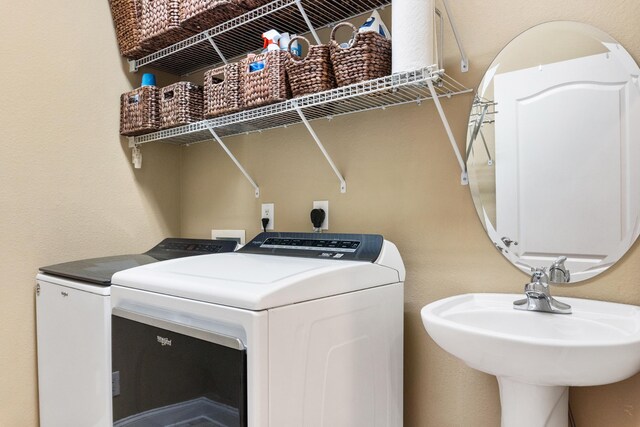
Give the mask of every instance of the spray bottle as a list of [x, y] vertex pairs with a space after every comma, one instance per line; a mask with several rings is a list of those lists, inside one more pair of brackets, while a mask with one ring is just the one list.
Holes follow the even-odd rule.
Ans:
[[263, 44], [263, 49], [262, 54], [270, 51], [279, 50], [280, 48], [278, 41], [280, 40], [281, 36], [279, 32], [273, 29], [272, 29], [262, 34]]

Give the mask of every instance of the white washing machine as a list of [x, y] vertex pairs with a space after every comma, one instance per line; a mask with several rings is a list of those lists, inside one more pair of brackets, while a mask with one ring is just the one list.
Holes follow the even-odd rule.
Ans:
[[112, 280], [112, 363], [114, 383], [113, 416], [115, 426], [183, 426], [270, 427], [401, 427], [403, 411], [403, 284], [406, 272], [396, 246], [377, 235], [345, 234], [262, 233], [237, 252], [170, 261], [148, 265], [116, 273]]
[[125, 269], [174, 258], [233, 251], [236, 246], [236, 242], [193, 239], [183, 239], [167, 238], [144, 254], [122, 255], [76, 261], [43, 267], [37, 277], [36, 298], [38, 367], [40, 423], [41, 427], [107, 427], [112, 425], [111, 412], [112, 387], [110, 362], [111, 356], [111, 319], [110, 290], [111, 278], [114, 273]]

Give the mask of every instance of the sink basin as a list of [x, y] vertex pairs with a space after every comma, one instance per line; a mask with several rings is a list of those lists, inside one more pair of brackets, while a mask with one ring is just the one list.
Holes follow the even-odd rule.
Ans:
[[557, 298], [572, 306], [573, 314], [566, 315], [513, 310], [513, 302], [523, 296], [519, 294], [464, 294], [436, 301], [424, 307], [421, 312], [423, 323], [428, 333], [438, 345], [473, 368], [497, 376], [500, 387], [503, 426], [567, 426], [568, 386], [585, 386], [605, 384], [624, 380], [640, 371], [640, 307], [606, 302], [571, 298]]

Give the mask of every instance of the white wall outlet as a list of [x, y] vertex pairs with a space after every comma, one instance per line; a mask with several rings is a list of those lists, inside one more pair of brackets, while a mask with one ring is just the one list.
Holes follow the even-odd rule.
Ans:
[[[262, 204], [261, 211], [261, 215], [260, 220], [263, 218], [267, 218], [269, 219], [269, 223], [267, 225], [266, 230], [274, 230], [274, 203], [265, 203], [267, 204]], [[262, 230], [262, 224], [260, 221], [260, 227]]]
[[323, 209], [325, 213], [325, 218], [321, 226], [321, 230], [328, 230], [329, 228], [329, 202], [327, 201], [314, 201], [313, 204], [313, 209]]
[[211, 235], [212, 239], [225, 240], [232, 240], [244, 246], [245, 242], [245, 230], [221, 230], [211, 229]]

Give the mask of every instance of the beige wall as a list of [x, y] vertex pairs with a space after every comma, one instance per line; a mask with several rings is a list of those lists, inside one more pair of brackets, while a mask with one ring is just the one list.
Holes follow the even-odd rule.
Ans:
[[[301, 126], [228, 140], [229, 146], [260, 186], [261, 198], [255, 200], [252, 188], [219, 147], [214, 143], [199, 144], [183, 150], [181, 189], [181, 230], [183, 235], [205, 237], [211, 228], [245, 228], [249, 237], [259, 231], [260, 202], [275, 202], [275, 229], [283, 231], [310, 230], [308, 215], [313, 200], [330, 200], [330, 231], [380, 233], [398, 245], [407, 267], [405, 317], [405, 423], [408, 427], [499, 426], [498, 385], [493, 377], [472, 370], [437, 347], [423, 329], [418, 311], [427, 303], [446, 296], [468, 292], [519, 292], [527, 278], [510, 265], [492, 246], [478, 220], [467, 188], [459, 185], [459, 170], [432, 102], [419, 106], [406, 106], [314, 123], [315, 129], [347, 180], [348, 193], [340, 194], [338, 182], [308, 134]], [[447, 38], [447, 70], [470, 88], [477, 86], [487, 66], [502, 47], [523, 30], [543, 21], [566, 19], [589, 23], [611, 34], [627, 48], [636, 60], [640, 59], [640, 37], [637, 28], [640, 17], [640, 4], [636, 0], [604, 2], [593, 0], [552, 1], [470, 0], [450, 2], [472, 65], [469, 74], [459, 74], [452, 37]], [[603, 387], [572, 389], [571, 402], [578, 426], [640, 426], [640, 375], [622, 383]], [[568, 295], [640, 304], [640, 251], [637, 244], [621, 262], [603, 276], [557, 293]], [[443, 101], [458, 142], [464, 142], [471, 94]]]
[[[300, 126], [229, 140], [230, 147], [261, 186], [262, 196], [256, 201], [249, 185], [217, 145], [206, 143], [182, 149], [160, 144], [145, 145], [142, 171], [132, 169], [126, 142], [118, 137], [118, 95], [136, 85], [139, 75], [129, 75], [118, 56], [106, 1], [26, 1], [3, 8], [0, 18], [0, 75], [3, 87], [0, 109], [0, 234], [3, 238], [0, 270], [0, 426], [37, 426], [37, 393], [33, 278], [38, 266], [77, 258], [143, 251], [165, 235], [207, 237], [211, 228], [246, 228], [249, 236], [258, 232], [260, 202], [275, 202], [277, 230], [309, 230], [308, 215], [312, 200], [330, 200], [331, 232], [380, 232], [399, 246], [407, 266], [405, 333], [405, 417], [407, 426], [494, 426], [500, 423], [496, 379], [468, 368], [438, 348], [425, 334], [418, 314], [422, 305], [444, 296], [473, 291], [518, 292], [526, 278], [494, 251], [476, 216], [467, 188], [458, 185], [459, 171], [432, 103], [323, 121], [314, 125], [348, 182], [348, 192], [340, 195], [337, 181], [307, 133]], [[593, 24], [622, 42], [636, 60], [640, 59], [640, 38], [636, 27], [640, 19], [640, 5], [636, 0], [604, 2], [593, 0], [485, 1], [450, 2], [471, 60], [471, 73], [460, 75], [454, 55], [447, 58], [448, 71], [470, 87], [475, 87], [496, 52], [514, 36], [534, 24], [553, 19], [571, 19]], [[572, 403], [579, 426], [634, 426], [640, 424], [640, 376], [612, 386], [572, 390]], [[599, 278], [567, 290], [563, 294], [640, 304], [640, 251], [637, 244], [621, 263]], [[459, 142], [464, 140], [470, 94], [443, 102]], [[452, 38], [447, 38], [448, 53], [454, 53]]]
[[81, 258], [145, 251], [163, 236], [179, 233], [179, 187], [180, 149], [160, 144], [144, 149], [144, 169], [135, 172], [131, 166], [129, 150], [118, 135], [118, 95], [132, 87], [118, 55], [107, 1], [62, 0], [4, 2], [0, 14], [0, 193], [0, 235], [2, 239], [0, 254], [0, 427], [37, 426], [37, 394], [34, 297], [35, 275], [39, 266]]

